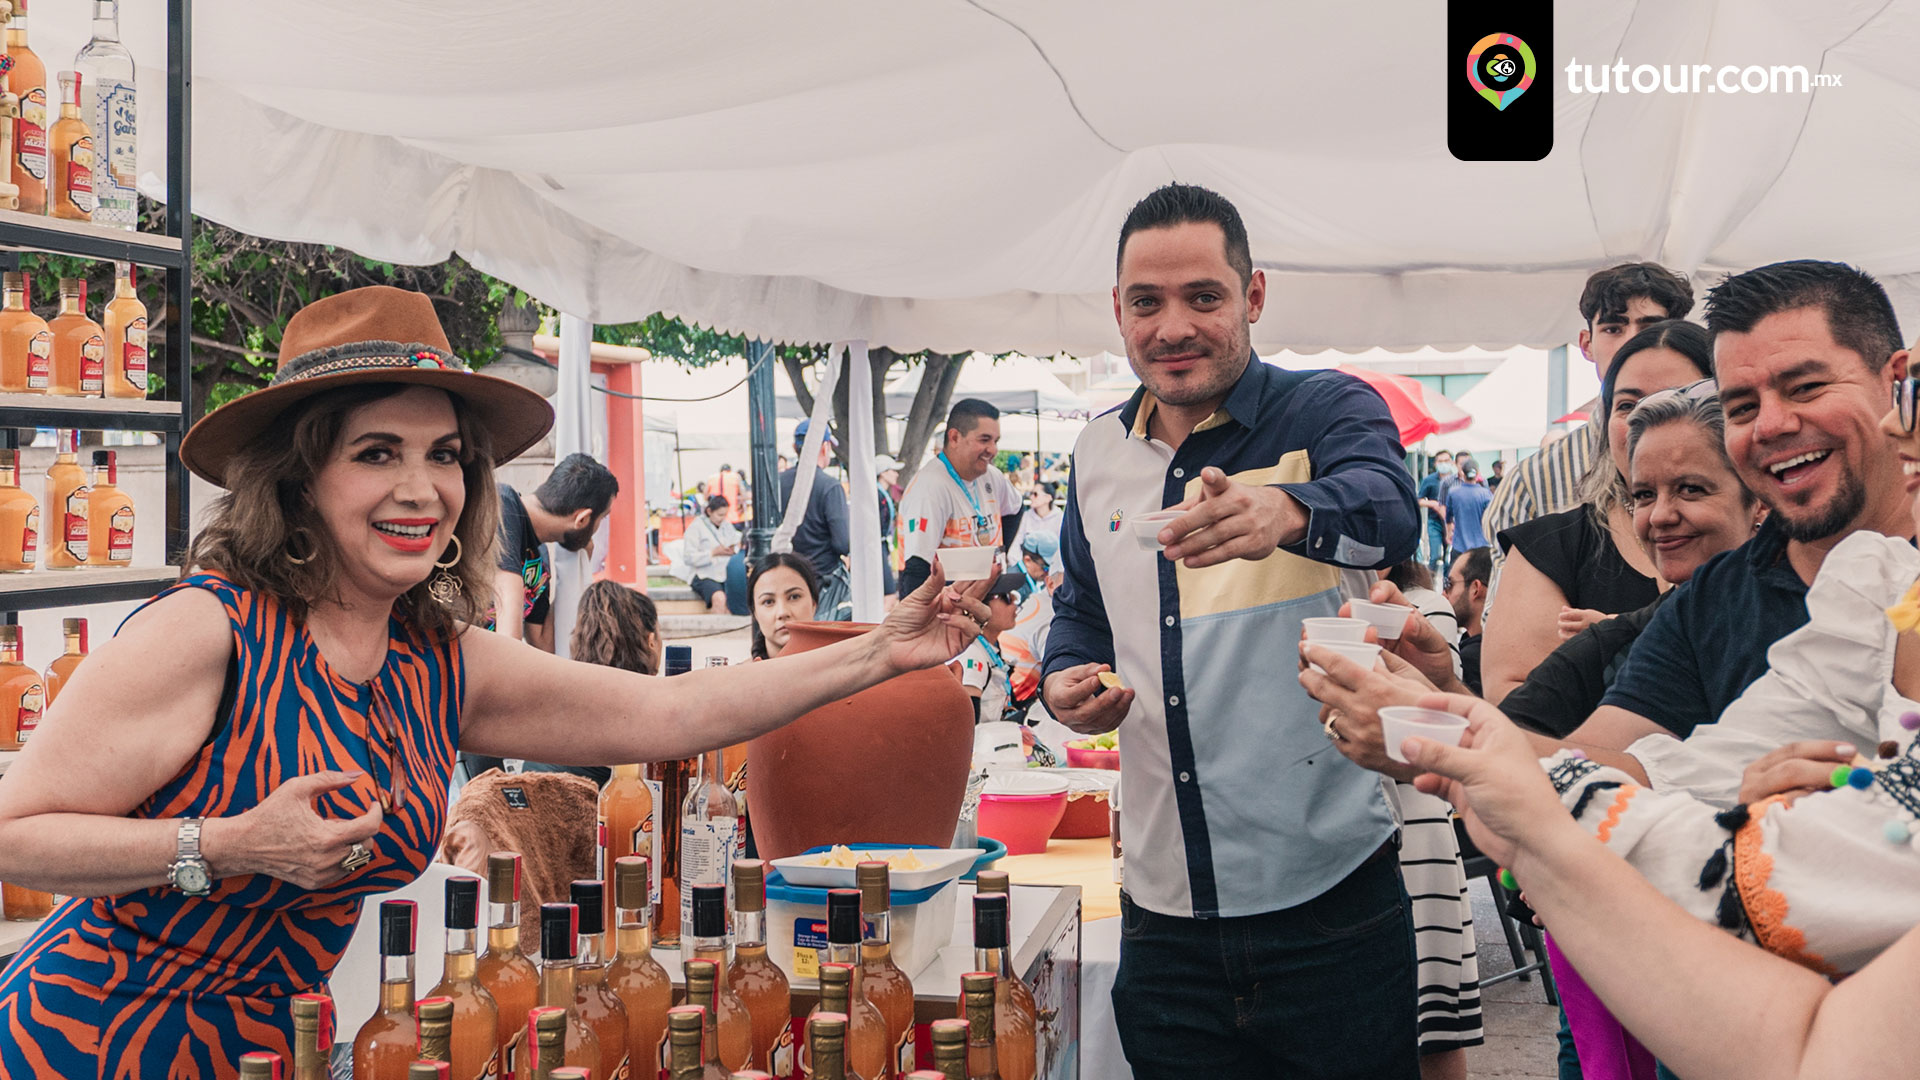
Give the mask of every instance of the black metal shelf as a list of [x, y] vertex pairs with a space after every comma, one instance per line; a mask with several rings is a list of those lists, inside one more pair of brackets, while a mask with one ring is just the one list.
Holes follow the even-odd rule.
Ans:
[[120, 261], [165, 268], [178, 268], [186, 265], [182, 241], [174, 236], [139, 232], [0, 209], [0, 248], [34, 251]]
[[0, 608], [13, 612], [84, 604], [116, 602], [148, 598], [179, 577], [178, 567], [131, 568], [123, 567], [82, 567], [70, 570], [36, 570], [23, 573], [0, 575]]
[[183, 431], [182, 406], [178, 401], [58, 397], [15, 393], [0, 393], [0, 427], [23, 427], [164, 432]]

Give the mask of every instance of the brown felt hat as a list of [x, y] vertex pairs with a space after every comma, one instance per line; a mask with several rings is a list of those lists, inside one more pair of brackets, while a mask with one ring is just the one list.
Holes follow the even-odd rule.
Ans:
[[369, 286], [333, 295], [307, 305], [290, 319], [282, 338], [281, 366], [269, 385], [219, 407], [195, 423], [180, 446], [180, 458], [192, 472], [222, 487], [228, 462], [264, 432], [293, 404], [324, 391], [355, 384], [390, 383], [436, 386], [460, 397], [491, 436], [496, 466], [513, 459], [544, 437], [555, 423], [551, 405], [531, 389], [505, 379], [474, 372], [454, 354], [428, 296], [388, 286]]

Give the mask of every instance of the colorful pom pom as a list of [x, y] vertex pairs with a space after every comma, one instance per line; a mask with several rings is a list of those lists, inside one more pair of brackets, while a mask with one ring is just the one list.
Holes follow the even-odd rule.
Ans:
[[1891, 844], [1906, 844], [1912, 837], [1911, 830], [1905, 822], [1896, 819], [1887, 822], [1883, 828], [1883, 837]]
[[1902, 714], [1899, 718], [1900, 725], [1903, 729], [1911, 731], [1920, 729], [1920, 712], [1914, 711], [1909, 711]]
[[1899, 744], [1891, 739], [1879, 743], [1877, 750], [1877, 756], [1883, 759], [1890, 759], [1898, 756], [1900, 749]]
[[1830, 775], [1830, 782], [1832, 787], [1837, 788], [1843, 787], [1848, 785], [1852, 770], [1850, 766], [1840, 765], [1835, 767]]
[[1517, 883], [1510, 871], [1505, 868], [1499, 870], [1498, 878], [1503, 888], [1515, 892], [1520, 891]]
[[1847, 778], [1848, 785], [1858, 790], [1863, 790], [1871, 786], [1874, 780], [1874, 773], [1870, 769], [1862, 767], [1855, 767], [1850, 772]]
[[1575, 760], [1586, 760], [1588, 756], [1583, 750], [1577, 749], [1570, 749], [1567, 752], [1569, 758]]

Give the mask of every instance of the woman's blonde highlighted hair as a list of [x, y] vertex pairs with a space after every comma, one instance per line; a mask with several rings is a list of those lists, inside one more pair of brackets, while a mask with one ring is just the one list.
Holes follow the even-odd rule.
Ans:
[[[314, 604], [336, 600], [346, 566], [308, 492], [312, 481], [336, 451], [349, 415], [357, 408], [408, 389], [404, 384], [360, 384], [315, 395], [292, 407], [227, 465], [227, 493], [212, 504], [210, 520], [189, 546], [184, 572], [215, 571], [247, 589], [275, 597], [297, 621], [304, 621]], [[499, 513], [489, 434], [474, 421], [459, 395], [449, 393], [461, 442], [459, 454], [466, 496], [461, 518], [453, 528], [461, 558], [455, 565], [433, 573], [451, 575], [462, 588], [445, 605], [430, 598], [426, 579], [407, 591], [395, 608], [429, 636], [451, 636], [464, 624], [485, 625], [491, 605]]]

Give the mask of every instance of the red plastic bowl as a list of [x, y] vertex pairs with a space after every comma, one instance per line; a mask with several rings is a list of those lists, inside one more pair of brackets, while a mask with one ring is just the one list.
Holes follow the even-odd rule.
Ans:
[[1069, 793], [1062, 791], [1044, 794], [999, 794], [984, 792], [981, 796], [978, 823], [979, 835], [995, 837], [1005, 843], [1009, 855], [1035, 854], [1045, 851], [1050, 837], [1066, 810]]
[[1053, 839], [1084, 839], [1110, 836], [1110, 796], [1106, 790], [1094, 791], [1071, 791], [1061, 819], [1052, 832]]
[[1120, 754], [1118, 750], [1105, 750], [1075, 747], [1069, 743], [1066, 747], [1067, 764], [1071, 767], [1104, 769], [1116, 771], [1120, 770]]

